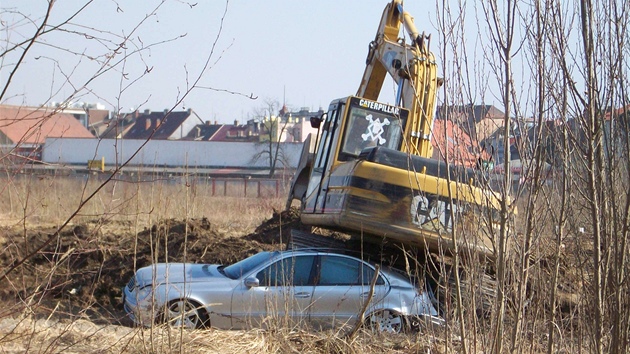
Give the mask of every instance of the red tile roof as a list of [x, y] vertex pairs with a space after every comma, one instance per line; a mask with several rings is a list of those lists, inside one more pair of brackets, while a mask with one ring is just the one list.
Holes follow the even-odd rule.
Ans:
[[96, 124], [100, 123], [108, 119], [109, 117], [109, 110], [93, 109], [89, 109], [87, 110], [88, 114], [88, 118], [89, 122], [88, 123], [90, 126]]
[[610, 120], [612, 116], [613, 117], [617, 118], [627, 113], [626, 112], [630, 111], [630, 105], [627, 106], [616, 109], [611, 112], [610, 110], [606, 112], [604, 119], [606, 120]]
[[46, 107], [41, 108], [0, 105], [0, 131], [11, 140], [13, 144], [43, 144], [47, 137], [93, 138], [94, 136], [76, 119], [72, 115], [57, 112], [54, 108]]
[[[477, 142], [470, 138], [471, 137], [457, 125], [449, 120], [435, 120], [433, 128], [432, 143], [434, 149], [433, 158], [441, 160], [444, 160], [446, 156], [446, 150], [448, 147], [448, 155], [449, 159], [448, 163], [452, 163], [456, 165], [461, 165], [467, 167], [475, 167], [476, 165], [478, 156], [475, 151], [479, 151]], [[446, 140], [445, 137], [445, 129], [446, 131]]]

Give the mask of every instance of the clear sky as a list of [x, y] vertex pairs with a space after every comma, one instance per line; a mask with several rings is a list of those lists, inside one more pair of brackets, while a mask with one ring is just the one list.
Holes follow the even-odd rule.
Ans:
[[[86, 3], [87, 7], [58, 31], [44, 34], [31, 49], [13, 78], [2, 103], [34, 105], [65, 100], [77, 90], [73, 101], [104, 104], [108, 109], [129, 112], [135, 109], [162, 110], [173, 107], [199, 74], [210, 55], [210, 65], [197, 85], [236, 93], [195, 88], [176, 109], [191, 108], [205, 120], [227, 123], [252, 117], [266, 105], [265, 100], [285, 101], [289, 108], [326, 109], [331, 100], [356, 93], [363, 72], [368, 45], [374, 37], [386, 0], [314, 0], [310, 1], [252, 0], [163, 0], [122, 1], [118, 0], [79, 1], [56, 1], [48, 24], [57, 25]], [[42, 21], [48, 0], [1, 0], [3, 30], [0, 36], [3, 46], [8, 47], [31, 36]], [[436, 10], [433, 2], [407, 0], [404, 7], [414, 17], [417, 29], [433, 35], [432, 50], [440, 56], [437, 30], [435, 26]], [[6, 84], [8, 76], [21, 54], [20, 49], [9, 53], [2, 58], [2, 83]], [[102, 64], [122, 40], [123, 36], [129, 36], [130, 41], [116, 52], [103, 71]], [[253, 100], [244, 97], [250, 95], [259, 99]], [[156, 7], [155, 14], [147, 17]]]
[[[91, 33], [95, 39], [67, 32], [52, 32], [41, 37], [40, 43], [33, 46], [11, 83], [9, 92], [2, 103], [36, 105], [49, 101], [62, 102], [76, 89], [82, 87], [101, 66], [80, 53], [95, 57], [109, 53], [123, 34], [129, 35], [135, 44], [156, 45], [128, 57], [126, 62], [90, 81], [74, 101], [103, 103], [109, 110], [119, 106], [123, 113], [136, 108], [158, 110], [170, 108], [185, 91], [188, 83], [198, 75], [217, 40], [210, 62], [211, 66], [201, 78], [199, 85], [255, 96], [258, 100], [251, 100], [240, 95], [203, 89], [193, 90], [177, 108], [192, 108], [205, 120], [215, 120], [226, 123], [236, 119], [243, 120], [265, 106], [265, 100], [285, 100], [289, 108], [307, 107], [311, 109], [325, 108], [332, 99], [354, 94], [360, 82], [369, 43], [374, 37], [386, 1], [351, 0], [347, 1], [321, 0], [316, 1], [244, 0], [195, 0], [188, 2], [168, 0], [150, 17], [134, 30], [141, 20], [162, 2], [154, 0], [131, 1], [95, 0], [63, 29]], [[0, 36], [5, 46], [31, 36], [43, 18], [47, 0], [2, 0], [2, 21], [10, 25]], [[414, 16], [418, 29], [434, 32], [430, 19], [435, 8], [425, 8], [421, 1], [408, 1], [404, 8]], [[49, 24], [56, 25], [88, 1], [56, 1]], [[1, 78], [4, 84], [20, 52], [16, 51], [4, 58]], [[218, 31], [227, 5], [222, 31], [217, 41]], [[110, 39], [113, 43], [106, 43], [96, 37]], [[133, 44], [128, 44], [127, 53], [133, 49]], [[147, 67], [151, 71], [141, 78]], [[122, 59], [119, 54], [111, 63]], [[96, 28], [110, 33], [97, 32]]]

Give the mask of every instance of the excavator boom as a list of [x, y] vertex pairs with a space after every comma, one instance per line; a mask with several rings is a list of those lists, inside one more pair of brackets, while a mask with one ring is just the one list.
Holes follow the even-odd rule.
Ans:
[[[437, 74], [437, 65], [434, 55], [429, 50], [430, 38], [418, 32], [411, 16], [404, 11], [400, 0], [396, 0], [388, 4], [383, 13], [375, 38], [370, 44], [363, 77], [356, 96], [372, 100], [378, 100], [385, 78], [389, 75], [398, 86], [398, 90], [395, 104], [409, 109], [411, 116], [404, 130], [406, 144], [402, 145], [402, 151], [429, 158], [432, 156], [431, 133], [435, 108], [436, 93], [440, 83]], [[402, 23], [410, 39], [398, 38]]]

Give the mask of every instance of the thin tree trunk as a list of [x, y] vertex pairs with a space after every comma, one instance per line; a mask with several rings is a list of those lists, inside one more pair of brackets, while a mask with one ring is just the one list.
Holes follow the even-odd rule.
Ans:
[[595, 352], [599, 354], [603, 353], [603, 291], [602, 286], [603, 280], [602, 267], [602, 224], [600, 203], [599, 199], [600, 195], [598, 185], [600, 179], [597, 160], [598, 151], [601, 147], [599, 126], [597, 118], [596, 101], [596, 84], [593, 41], [592, 4], [590, 0], [581, 0], [581, 30], [584, 52], [586, 71], [586, 84], [587, 104], [585, 111], [585, 116], [588, 132], [589, 145], [587, 150], [588, 188], [593, 237], [593, 265], [594, 269], [593, 280], [593, 293], [594, 299], [592, 306], [594, 321], [594, 338]]

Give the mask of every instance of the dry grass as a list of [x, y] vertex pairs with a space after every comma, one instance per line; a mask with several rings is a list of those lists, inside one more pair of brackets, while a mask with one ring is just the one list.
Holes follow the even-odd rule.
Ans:
[[[274, 209], [279, 210], [284, 209], [285, 197], [255, 198], [231, 197], [209, 197], [212, 193], [210, 185], [183, 180], [152, 179], [147, 181], [135, 182], [117, 180], [109, 183], [87, 202], [74, 219], [73, 223], [101, 221], [114, 221], [143, 229], [162, 219], [206, 218], [228, 236], [250, 232], [263, 220], [271, 216]], [[20, 176], [0, 179], [0, 205], [5, 206], [0, 213], [0, 226], [17, 225], [58, 225], [64, 222], [89, 195], [103, 182], [95, 178], [39, 176]]]
[[28, 318], [17, 322], [9, 319], [0, 320], [0, 352], [7, 353], [38, 352], [51, 353], [61, 352], [66, 353], [121, 353], [125, 352], [144, 353], [170, 353], [174, 352], [191, 353], [348, 353], [384, 352], [393, 353], [443, 352], [444, 346], [438, 339], [427, 336], [409, 335], [380, 335], [363, 332], [350, 342], [335, 332], [306, 332], [299, 330], [288, 330], [266, 331], [261, 330], [231, 331], [211, 329], [207, 330], [182, 331], [166, 327], [158, 327], [151, 329], [142, 329], [111, 325], [98, 325], [86, 320], [79, 320], [63, 322], [52, 320], [35, 320]]

